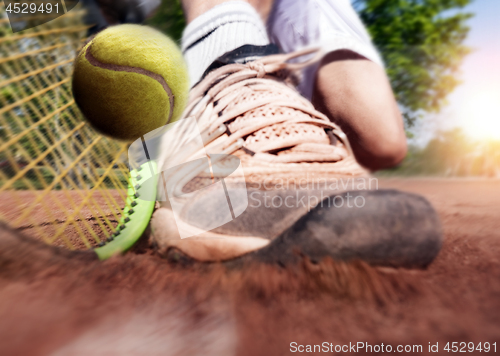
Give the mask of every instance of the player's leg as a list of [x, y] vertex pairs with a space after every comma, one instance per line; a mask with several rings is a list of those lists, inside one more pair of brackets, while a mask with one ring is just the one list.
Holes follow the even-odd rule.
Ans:
[[[228, 2], [234, 0], [183, 0], [182, 3], [183, 8], [187, 23], [189, 24], [191, 22], [197, 17], [203, 14], [214, 7], [223, 3]], [[268, 16], [273, 4], [273, 0], [240, 0], [246, 2], [253, 6], [263, 19], [267, 19]]]
[[325, 114], [342, 128], [349, 138], [357, 159], [362, 165], [373, 170], [391, 167], [400, 163], [406, 154], [406, 141], [402, 118], [386, 75], [381, 66], [349, 50], [339, 50], [330, 53], [324, 58], [318, 71], [313, 91], [313, 97], [312, 101], [316, 108]]
[[304, 72], [304, 79], [300, 87], [302, 94], [312, 99], [313, 104], [333, 121], [340, 125], [348, 136], [358, 161], [366, 167], [374, 170], [394, 166], [402, 160], [406, 153], [406, 142], [403, 122], [382, 64], [381, 60], [360, 20], [347, 0], [315, 0], [293, 1], [277, 0], [269, 21], [270, 41], [277, 43], [286, 53], [305, 47], [321, 46], [327, 54], [319, 65]]
[[182, 49], [188, 65], [191, 85], [196, 84], [201, 78], [206, 69], [218, 58], [224, 54], [244, 45], [264, 46], [270, 44], [262, 17], [267, 17], [272, 5], [273, 0], [250, 0], [246, 1], [210, 0], [183, 0], [182, 4], [188, 25], [183, 33], [182, 42]]

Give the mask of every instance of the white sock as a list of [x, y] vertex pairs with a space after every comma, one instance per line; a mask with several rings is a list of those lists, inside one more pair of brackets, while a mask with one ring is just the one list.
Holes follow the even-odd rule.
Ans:
[[262, 46], [270, 43], [265, 26], [256, 10], [248, 3], [241, 1], [229, 1], [216, 6], [192, 21], [186, 28], [183, 33], [182, 40], [182, 48], [188, 67], [191, 87], [198, 82], [206, 69], [220, 56], [243, 45], [255, 45]]

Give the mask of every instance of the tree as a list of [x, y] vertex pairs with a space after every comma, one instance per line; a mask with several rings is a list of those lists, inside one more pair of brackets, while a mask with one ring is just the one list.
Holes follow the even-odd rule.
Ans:
[[153, 17], [148, 20], [147, 24], [152, 26], [160, 30], [178, 42], [182, 36], [182, 32], [186, 24], [183, 13], [180, 0], [163, 0], [160, 6]]
[[458, 78], [459, 67], [463, 59], [471, 50], [463, 44], [469, 30], [466, 21], [473, 15], [460, 11], [472, 0], [355, 0], [354, 5], [383, 58], [397, 99], [409, 128], [424, 112], [438, 112], [446, 102], [446, 98], [460, 82]]

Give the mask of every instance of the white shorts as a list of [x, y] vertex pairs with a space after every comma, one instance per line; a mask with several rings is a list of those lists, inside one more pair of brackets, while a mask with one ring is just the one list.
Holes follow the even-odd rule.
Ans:
[[[357, 53], [382, 66], [383, 62], [373, 44], [363, 24], [348, 0], [276, 0], [267, 24], [268, 34], [271, 42], [276, 44], [286, 53], [310, 47], [321, 47], [325, 54], [340, 49], [347, 49]], [[305, 69], [299, 89], [306, 98], [311, 99], [314, 80], [318, 65]]]

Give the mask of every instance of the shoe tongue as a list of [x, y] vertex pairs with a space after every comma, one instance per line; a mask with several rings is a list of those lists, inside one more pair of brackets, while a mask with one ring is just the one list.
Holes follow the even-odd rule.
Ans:
[[265, 56], [279, 54], [280, 52], [278, 47], [274, 44], [271, 44], [263, 46], [249, 45], [244, 45], [224, 54], [213, 62], [207, 69], [203, 74], [202, 79], [210, 72], [225, 65], [230, 64], [245, 64], [249, 62], [254, 61], [260, 58]]

